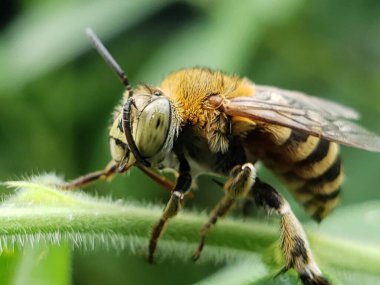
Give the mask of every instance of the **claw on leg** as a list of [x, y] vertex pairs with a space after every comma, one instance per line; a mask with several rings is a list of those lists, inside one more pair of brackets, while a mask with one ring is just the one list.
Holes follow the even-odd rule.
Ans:
[[164, 227], [167, 222], [168, 221], [160, 217], [160, 220], [154, 225], [151, 237], [150, 239], [148, 257], [148, 262], [152, 264], [154, 260], [154, 254], [156, 250], [158, 240], [160, 237], [163, 231]]
[[171, 195], [170, 199], [165, 208], [161, 217], [158, 222], [154, 225], [149, 244], [148, 262], [153, 264], [155, 251], [156, 251], [157, 243], [163, 232], [170, 218], [174, 217], [178, 212], [181, 206], [181, 202], [184, 195], [178, 191], [173, 191]]

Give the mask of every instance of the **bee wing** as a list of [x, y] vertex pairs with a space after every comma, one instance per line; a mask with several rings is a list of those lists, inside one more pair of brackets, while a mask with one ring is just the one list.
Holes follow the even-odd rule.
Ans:
[[380, 137], [349, 120], [357, 120], [359, 117], [358, 113], [354, 110], [330, 101], [303, 94], [299, 92], [289, 91], [267, 86], [259, 86], [255, 86], [256, 92], [253, 96], [235, 97], [222, 103], [222, 108], [227, 115], [234, 116], [240, 116], [268, 123], [287, 127], [301, 131], [319, 137], [346, 145], [371, 151], [380, 152]]

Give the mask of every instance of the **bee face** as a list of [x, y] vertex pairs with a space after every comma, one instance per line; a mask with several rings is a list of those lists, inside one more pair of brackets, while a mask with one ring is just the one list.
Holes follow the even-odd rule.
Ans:
[[125, 161], [126, 158], [128, 158], [130, 150], [129, 149], [127, 143], [122, 125], [122, 115], [120, 111], [116, 116], [115, 115], [114, 121], [110, 129], [109, 136], [110, 151], [112, 158], [116, 163], [117, 164], [121, 164], [121, 162]]
[[[113, 124], [110, 130], [110, 149], [113, 160], [120, 166], [126, 165], [128, 167], [134, 164], [137, 160], [135, 155], [128, 144], [128, 139], [125, 132], [131, 132], [133, 141], [140, 156], [151, 163], [155, 163], [160, 162], [171, 149], [173, 142], [174, 134], [170, 130], [175, 124], [175, 120], [172, 119], [172, 107], [168, 98], [164, 96], [159, 92], [155, 92], [152, 94], [138, 93], [127, 100], [115, 117]], [[131, 108], [129, 114], [125, 114], [125, 107], [129, 103]], [[126, 120], [125, 116], [129, 116], [130, 126], [126, 125]]]

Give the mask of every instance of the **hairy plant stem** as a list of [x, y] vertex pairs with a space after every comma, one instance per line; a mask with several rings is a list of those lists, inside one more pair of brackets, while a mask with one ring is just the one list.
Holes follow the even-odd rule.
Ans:
[[[46, 242], [57, 244], [67, 242], [74, 247], [84, 250], [92, 250], [98, 246], [120, 250], [126, 249], [133, 254], [144, 254], [147, 250], [148, 240], [152, 226], [160, 216], [162, 209], [156, 206], [140, 204], [122, 203], [88, 196], [81, 192], [74, 193], [57, 190], [38, 183], [37, 182], [7, 182], [8, 186], [20, 188], [17, 193], [6, 200], [0, 205], [0, 250]], [[216, 227], [210, 232], [201, 260], [217, 262], [255, 258], [265, 252], [274, 257], [278, 254], [277, 247], [273, 247], [278, 237], [277, 223], [267, 224], [251, 221], [236, 220], [226, 218], [220, 221]], [[374, 248], [323, 235], [317, 235], [309, 232], [312, 247], [318, 260], [321, 264], [346, 270], [359, 270], [373, 274], [380, 274], [380, 251]], [[166, 258], [175, 259], [189, 259], [198, 241], [199, 230], [206, 220], [206, 215], [197, 213], [182, 211], [170, 224], [159, 245], [158, 259]], [[281, 261], [274, 258], [266, 263], [274, 267], [280, 266]]]

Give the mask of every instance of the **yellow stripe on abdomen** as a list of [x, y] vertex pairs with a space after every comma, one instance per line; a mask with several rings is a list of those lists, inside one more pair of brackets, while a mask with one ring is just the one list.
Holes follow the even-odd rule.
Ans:
[[339, 145], [335, 143], [294, 130], [292, 129], [288, 139], [278, 146], [276, 151], [272, 152], [267, 152], [267, 157], [263, 158], [264, 163], [279, 175], [292, 193], [299, 202], [303, 204], [308, 213], [315, 219], [319, 221], [325, 217], [339, 202], [340, 194], [340, 187], [343, 181], [343, 171], [341, 165], [341, 160], [339, 154]]
[[312, 153], [307, 157], [303, 160], [295, 164], [295, 168], [292, 171], [293, 173], [303, 179], [308, 179], [317, 178], [328, 170], [334, 162], [339, 152], [339, 146], [335, 143], [331, 143], [325, 140], [318, 139], [319, 143], [315, 147]]

